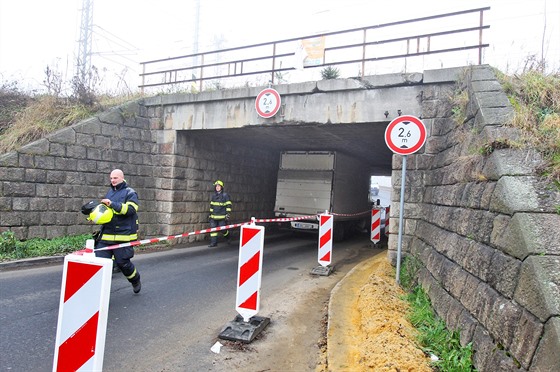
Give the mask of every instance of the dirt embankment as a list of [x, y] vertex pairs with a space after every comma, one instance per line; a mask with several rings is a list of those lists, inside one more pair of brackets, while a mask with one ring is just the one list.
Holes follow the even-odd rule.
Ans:
[[404, 292], [396, 283], [394, 270], [388, 261], [385, 254], [380, 254], [357, 265], [335, 288], [331, 297], [329, 323], [328, 327], [327, 362], [318, 367], [318, 371], [430, 371], [429, 360], [415, 342], [415, 329], [405, 317], [409, 306], [403, 298]]

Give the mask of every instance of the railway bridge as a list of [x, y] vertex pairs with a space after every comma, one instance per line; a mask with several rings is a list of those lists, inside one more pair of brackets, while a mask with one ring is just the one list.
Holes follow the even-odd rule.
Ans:
[[[491, 146], [519, 136], [515, 130], [504, 125], [514, 113], [490, 66], [427, 70], [420, 73], [380, 75], [272, 86], [282, 97], [278, 113], [266, 119], [258, 114], [254, 102], [264, 87], [218, 90], [193, 94], [170, 94], [144, 98], [109, 110], [0, 157], [0, 231], [11, 230], [21, 239], [48, 238], [93, 231], [79, 211], [82, 204], [105, 193], [111, 169], [122, 168], [129, 183], [139, 192], [141, 238], [175, 235], [207, 227], [208, 202], [214, 179], [222, 179], [234, 201], [233, 223], [273, 217], [279, 152], [286, 150], [336, 150], [358, 157], [367, 163], [367, 174], [392, 176], [393, 190], [388, 259], [395, 262], [402, 158], [389, 152], [383, 137], [388, 123], [402, 113], [422, 118], [429, 136], [422, 150], [408, 158], [403, 227], [403, 251], [414, 264], [414, 274], [429, 294], [435, 309], [450, 328], [460, 330], [463, 345], [472, 341], [478, 370], [556, 371], [560, 363], [560, 217], [555, 211], [560, 202], [560, 196], [534, 174], [543, 161], [535, 151]], [[192, 243], [204, 239], [202, 235], [185, 237]], [[481, 155], [480, 148], [493, 149]]]

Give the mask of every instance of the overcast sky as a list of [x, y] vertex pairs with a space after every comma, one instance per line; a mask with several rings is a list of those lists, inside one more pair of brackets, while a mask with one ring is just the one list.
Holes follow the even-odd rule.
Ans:
[[[549, 63], [549, 71], [558, 71], [560, 67], [560, 0], [423, 0], [397, 0], [389, 1], [367, 0], [284, 0], [279, 2], [256, 0], [200, 0], [200, 6], [198, 51], [202, 52], [222, 47], [231, 47], [340, 30], [487, 6], [492, 7], [485, 17], [485, 23], [492, 27], [484, 33], [484, 42], [490, 44], [484, 55], [484, 62], [511, 73], [519, 71], [528, 55], [535, 54], [540, 58], [542, 52]], [[92, 64], [100, 70], [107, 81], [118, 81], [120, 76], [134, 90], [139, 83], [140, 62], [149, 60], [188, 54], [193, 51], [196, 20], [196, 0], [91, 0], [94, 5], [93, 17], [94, 35]], [[42, 89], [46, 65], [57, 71], [68, 81], [75, 73], [74, 62], [77, 56], [82, 0], [0, 0], [0, 78], [3, 82], [17, 80], [22, 89]]]

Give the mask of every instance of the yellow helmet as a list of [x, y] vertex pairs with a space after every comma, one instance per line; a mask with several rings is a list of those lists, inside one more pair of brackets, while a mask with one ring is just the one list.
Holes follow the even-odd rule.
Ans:
[[216, 180], [214, 183], [214, 186], [219, 185], [223, 188], [224, 187], [224, 183], [220, 180]]
[[90, 220], [96, 224], [105, 224], [111, 221], [113, 217], [113, 210], [105, 205], [106, 204], [99, 204], [93, 209], [89, 215], [88, 221], [89, 220]]

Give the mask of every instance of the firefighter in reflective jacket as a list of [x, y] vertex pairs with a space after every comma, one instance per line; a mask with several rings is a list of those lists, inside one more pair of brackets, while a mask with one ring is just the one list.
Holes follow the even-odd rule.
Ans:
[[[138, 240], [138, 218], [137, 214], [138, 206], [138, 196], [135, 190], [128, 186], [125, 180], [123, 170], [116, 169], [111, 172], [110, 177], [111, 186], [105, 197], [101, 202], [113, 210], [113, 218], [107, 223], [102, 225], [100, 238], [95, 247], [97, 249], [109, 246]], [[138, 293], [141, 289], [140, 274], [131, 260], [134, 255], [134, 248], [131, 246], [107, 250], [96, 250], [95, 252], [97, 257], [114, 258], [117, 266], [132, 285], [134, 293]]]
[[[224, 190], [224, 183], [220, 180], [216, 180], [214, 183], [214, 187], [215, 191], [211, 199], [210, 206], [210, 213], [209, 217], [210, 227], [212, 228], [220, 226], [225, 226], [227, 221], [228, 221], [232, 210], [232, 203], [228, 194]], [[218, 231], [210, 232], [210, 245], [207, 247], [216, 247], [218, 239]], [[229, 230], [223, 231], [223, 236], [227, 239], [229, 239]]]

